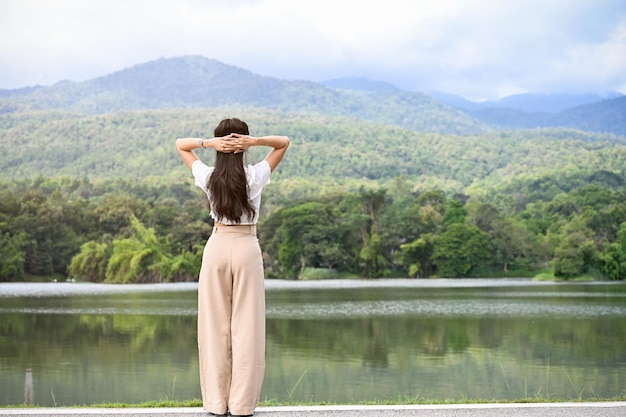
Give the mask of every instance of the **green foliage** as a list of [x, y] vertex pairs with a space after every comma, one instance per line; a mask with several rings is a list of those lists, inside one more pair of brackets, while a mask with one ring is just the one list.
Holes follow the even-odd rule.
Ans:
[[455, 277], [468, 276], [473, 268], [479, 265], [490, 258], [491, 247], [488, 236], [476, 226], [456, 223], [450, 225], [445, 232], [437, 238], [432, 256], [434, 264], [437, 266], [440, 276], [447, 277]]
[[[253, 134], [284, 133], [292, 138], [292, 148], [274, 176], [273, 181], [289, 180], [292, 185], [279, 192], [290, 200], [319, 192], [319, 185], [330, 181], [339, 186], [357, 181], [387, 184], [400, 177], [406, 177], [411, 191], [420, 192], [435, 189], [481, 196], [493, 202], [495, 198], [512, 200], [520, 210], [529, 202], [528, 195], [542, 192], [545, 199], [589, 183], [622, 185], [626, 168], [626, 145], [617, 137], [561, 129], [486, 133], [475, 136], [459, 136], [417, 132], [392, 126], [341, 118], [272, 112], [255, 109], [221, 109], [141, 111], [89, 116], [56, 112], [9, 113], [0, 115], [0, 142], [9, 151], [0, 153], [0, 168], [5, 179], [69, 176], [73, 178], [114, 178], [132, 185], [130, 178], [168, 178], [168, 187], [174, 187], [189, 176], [174, 149], [174, 138], [182, 136], [210, 136], [213, 126], [225, 115], [237, 115], [249, 121]], [[248, 156], [252, 163], [264, 155], [264, 149], [256, 149]], [[211, 163], [213, 153], [203, 150], [199, 155]], [[525, 181], [527, 190], [518, 186]]]
[[276, 232], [276, 237], [280, 242], [278, 249], [278, 259], [282, 267], [291, 273], [297, 273], [300, 277], [307, 266], [318, 267], [324, 266], [330, 269], [337, 263], [341, 261], [342, 253], [337, 247], [340, 237], [340, 231], [334, 224], [331, 205], [318, 202], [307, 202], [284, 210], [280, 213], [281, 223]]
[[[305, 278], [313, 271], [368, 277], [403, 276], [419, 277], [492, 275], [551, 267], [554, 275], [569, 278], [598, 271], [611, 279], [624, 279], [624, 233], [621, 226], [626, 220], [626, 147], [622, 138], [562, 129], [490, 132], [475, 136], [457, 136], [413, 131], [400, 127], [307, 113], [293, 114], [246, 108], [149, 110], [99, 115], [84, 115], [47, 111], [10, 112], [0, 115], [0, 142], [6, 151], [0, 153], [0, 251], [0, 281], [19, 280], [27, 276], [69, 275], [83, 280], [121, 282], [194, 280], [201, 261], [202, 246], [212, 231], [205, 200], [176, 154], [173, 143], [178, 136], [210, 136], [211, 124], [233, 113], [249, 121], [254, 134], [284, 133], [292, 138], [292, 147], [264, 194], [259, 231], [268, 277]], [[247, 155], [251, 163], [263, 157], [266, 150], [255, 149]], [[211, 153], [199, 154], [210, 163]]]
[[[68, 276], [81, 280], [100, 282], [104, 280], [113, 252], [118, 256], [137, 256], [126, 249], [149, 250], [132, 262], [133, 268], [141, 268], [140, 275], [117, 275], [115, 280], [193, 280], [199, 268], [201, 250], [198, 246], [209, 236], [211, 228], [207, 222], [206, 204], [196, 194], [194, 200], [186, 200], [188, 193], [182, 192], [189, 186], [185, 183], [182, 190], [170, 190], [167, 184], [152, 184], [149, 180], [129, 185], [117, 181], [91, 182], [87, 180], [45, 180], [39, 179], [15, 182], [0, 182], [0, 245], [3, 255], [0, 259], [0, 281], [21, 280], [26, 276]], [[114, 268], [130, 270], [130, 259], [127, 264], [123, 262]], [[174, 195], [181, 197], [182, 203], [175, 200]], [[129, 191], [135, 193], [134, 197], [125, 193]], [[115, 256], [113, 262], [121, 262]], [[144, 224], [154, 226], [147, 229]], [[165, 197], [159, 201], [158, 195]]]
[[24, 276], [24, 267], [26, 252], [22, 250], [27, 235], [23, 232], [20, 233], [12, 237], [8, 232], [0, 236], [0, 253], [2, 253], [2, 257], [0, 261], [0, 282], [18, 280]]
[[95, 282], [100, 282], [105, 275], [110, 254], [108, 243], [99, 243], [95, 241], [89, 241], [81, 246], [80, 253], [73, 257], [68, 269], [69, 276], [81, 280]]
[[408, 277], [424, 277], [429, 276], [432, 270], [432, 257], [435, 246], [434, 235], [430, 233], [425, 233], [417, 239], [410, 243], [405, 243], [400, 246], [402, 259], [402, 263], [408, 267]]
[[320, 268], [305, 268], [300, 277], [300, 279], [305, 280], [310, 280], [331, 279], [337, 279], [339, 276], [337, 270], [332, 269]]
[[[398, 180], [392, 189], [362, 187], [348, 191], [338, 191], [281, 207], [263, 215], [259, 230], [268, 277], [311, 278], [313, 271], [327, 271], [324, 276], [358, 276], [374, 278], [388, 276], [430, 277], [435, 276], [508, 276], [509, 271], [527, 271], [551, 265], [554, 276], [564, 278], [601, 273], [609, 279], [624, 279], [626, 236], [626, 194], [623, 189], [604, 188], [592, 185], [559, 194], [546, 203], [538, 200], [519, 212], [496, 208], [493, 204], [465, 198], [435, 190], [414, 194]], [[0, 183], [0, 244], [4, 254], [0, 266], [2, 281], [23, 279], [25, 275], [68, 275], [77, 279], [98, 282], [152, 282], [194, 280], [200, 267], [203, 245], [211, 231], [206, 206], [200, 191], [187, 193], [175, 188], [161, 187], [149, 180], [134, 183], [132, 188], [116, 180], [94, 182], [63, 180], [37, 180]], [[45, 239], [49, 234], [62, 239]]]
[[446, 208], [443, 219], [443, 223], [447, 226], [453, 224], [459, 224], [464, 223], [467, 211], [463, 205], [460, 201], [453, 200], [449, 200], [447, 203]]
[[539, 249], [535, 236], [542, 234], [536, 230], [534, 235], [527, 224], [525, 225], [513, 218], [508, 218], [495, 207], [488, 203], [469, 203], [467, 210], [469, 212], [468, 221], [487, 233], [490, 239], [493, 252], [493, 260], [495, 264], [501, 266], [500, 273], [508, 274], [509, 268], [518, 269], [522, 268], [527, 269], [532, 268], [538, 257]]
[[364, 272], [368, 278], [379, 277], [387, 275], [387, 261], [383, 253], [383, 248], [381, 236], [378, 233], [374, 232], [367, 239], [365, 244], [361, 249], [359, 257], [362, 263]]
[[618, 233], [618, 241], [606, 245], [603, 252], [599, 255], [600, 265], [600, 271], [606, 275], [609, 279], [616, 280], [622, 280], [626, 278], [626, 221], [620, 225]]
[[582, 275], [589, 271], [589, 266], [593, 264], [597, 255], [597, 249], [592, 239], [589, 238], [588, 231], [580, 231], [569, 232], [563, 239], [555, 251], [554, 266], [554, 272], [555, 276], [568, 278]]
[[112, 283], [145, 282], [161, 282], [168, 281], [171, 275], [169, 270], [173, 261], [171, 254], [167, 253], [157, 238], [154, 229], [144, 227], [135, 216], [131, 216], [131, 223], [132, 231], [129, 237], [115, 240], [111, 243], [113, 247], [107, 266], [105, 276], [105, 282]]

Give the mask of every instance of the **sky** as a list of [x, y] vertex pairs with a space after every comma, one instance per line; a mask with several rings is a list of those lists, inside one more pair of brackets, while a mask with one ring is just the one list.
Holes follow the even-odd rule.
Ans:
[[51, 85], [61, 80], [84, 81], [155, 59], [189, 55], [201, 55], [263, 75], [282, 79], [320, 81], [343, 77], [361, 77], [388, 82], [407, 90], [424, 92], [441, 91], [459, 95], [472, 100], [494, 99], [518, 93], [605, 93], [612, 90], [626, 93], [626, 0], [0, 0], [0, 90], [36, 85]]

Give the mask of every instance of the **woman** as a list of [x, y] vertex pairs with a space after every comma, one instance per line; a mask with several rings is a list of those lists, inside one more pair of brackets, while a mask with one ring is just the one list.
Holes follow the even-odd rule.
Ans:
[[[270, 182], [270, 174], [280, 163], [289, 145], [289, 139], [285, 136], [251, 137], [246, 123], [238, 119], [225, 119], [215, 128], [213, 139], [183, 138], [177, 139], [176, 146], [184, 162], [192, 171], [196, 183], [207, 195], [214, 224], [213, 232], [204, 249], [198, 289], [198, 340], [201, 389], [204, 409], [213, 415], [251, 416], [258, 402], [265, 370], [265, 299], [263, 261], [256, 233], [256, 225], [259, 215], [262, 189]], [[252, 146], [267, 146], [273, 148], [262, 161], [254, 165], [244, 165], [244, 152]], [[199, 148], [212, 148], [216, 150], [215, 167], [207, 167], [192, 150]]]

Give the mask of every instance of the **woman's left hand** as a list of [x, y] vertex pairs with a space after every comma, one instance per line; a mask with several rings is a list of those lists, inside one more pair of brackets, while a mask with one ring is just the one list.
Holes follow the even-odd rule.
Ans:
[[240, 149], [239, 142], [238, 144], [238, 139], [232, 138], [230, 135], [228, 136], [221, 137], [213, 139], [217, 141], [213, 146], [217, 151], [224, 153], [237, 153]]
[[250, 136], [236, 133], [233, 133], [228, 136], [232, 142], [236, 149], [234, 153], [244, 152], [245, 151], [255, 144], [256, 139]]

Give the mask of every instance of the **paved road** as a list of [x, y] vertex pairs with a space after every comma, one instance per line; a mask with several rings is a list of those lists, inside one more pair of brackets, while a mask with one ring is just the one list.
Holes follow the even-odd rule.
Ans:
[[[593, 402], [591, 403], [549, 403], [527, 404], [490, 404], [444, 405], [388, 406], [327, 406], [295, 407], [258, 407], [255, 414], [256, 417], [350, 417], [354, 416], [365, 417], [405, 417], [409, 416], [422, 417], [564, 417], [626, 417], [626, 402]], [[207, 413], [200, 408], [141, 408], [131, 409], [79, 408], [40, 408], [36, 409], [0, 409], [0, 417], [16, 416], [51, 417], [118, 417], [122, 415], [134, 417], [208, 417]]]

